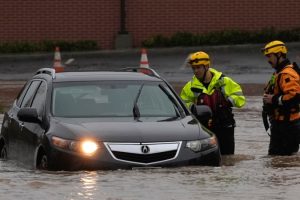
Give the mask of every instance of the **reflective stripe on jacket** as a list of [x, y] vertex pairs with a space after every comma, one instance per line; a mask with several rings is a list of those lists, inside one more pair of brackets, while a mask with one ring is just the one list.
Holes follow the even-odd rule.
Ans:
[[292, 121], [300, 118], [299, 106], [300, 96], [300, 79], [298, 73], [293, 69], [293, 65], [287, 65], [278, 73], [276, 75], [275, 79], [274, 96], [272, 100], [273, 106], [275, 107], [274, 114], [275, 120], [279, 120], [280, 121], [285, 120]]
[[241, 107], [246, 103], [246, 101], [241, 88], [240, 85], [235, 82], [230, 78], [226, 76], [222, 76], [222, 73], [212, 68], [208, 68], [213, 75], [212, 79], [207, 89], [195, 76], [195, 74], [192, 79], [192, 80], [187, 83], [186, 84], [183, 88], [180, 95], [182, 99], [186, 104], [189, 108], [193, 103], [197, 103], [198, 96], [202, 93], [204, 93], [208, 95], [212, 95], [214, 92], [216, 88], [220, 89], [227, 100], [231, 102], [232, 106], [240, 108]]

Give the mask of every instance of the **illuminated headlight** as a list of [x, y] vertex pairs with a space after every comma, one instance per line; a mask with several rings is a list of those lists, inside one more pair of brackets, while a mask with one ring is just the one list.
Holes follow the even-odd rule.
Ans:
[[90, 155], [94, 153], [98, 148], [98, 147], [97, 143], [96, 143], [92, 141], [83, 141], [83, 143], [82, 141], [80, 145], [81, 147], [81, 151], [86, 154]]
[[215, 136], [205, 139], [201, 140], [188, 141], [186, 144], [186, 147], [190, 149], [195, 152], [198, 152], [207, 150], [216, 146], [217, 144], [217, 140]]
[[78, 141], [70, 140], [65, 139], [54, 136], [52, 136], [52, 144], [57, 147], [64, 149], [73, 151], [81, 153], [85, 155], [91, 156], [92, 155], [96, 152], [99, 147], [97, 143], [95, 141], [89, 140]]

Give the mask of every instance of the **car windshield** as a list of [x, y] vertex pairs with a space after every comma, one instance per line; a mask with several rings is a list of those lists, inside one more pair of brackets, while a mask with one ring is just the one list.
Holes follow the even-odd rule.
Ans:
[[175, 119], [179, 117], [181, 108], [175, 97], [166, 85], [160, 82], [148, 82], [116, 81], [102, 81], [100, 82], [72, 82], [58, 83], [54, 84], [52, 96], [52, 112], [54, 116], [61, 117], [132, 117], [137, 120], [146, 117], [161, 117], [161, 120]]

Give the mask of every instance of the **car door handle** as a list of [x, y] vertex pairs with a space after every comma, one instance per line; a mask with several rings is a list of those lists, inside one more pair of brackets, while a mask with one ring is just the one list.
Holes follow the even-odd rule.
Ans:
[[24, 127], [24, 122], [20, 122], [19, 124], [20, 128], [21, 133]]
[[8, 117], [8, 122], [11, 123], [13, 118], [13, 114], [9, 114]]

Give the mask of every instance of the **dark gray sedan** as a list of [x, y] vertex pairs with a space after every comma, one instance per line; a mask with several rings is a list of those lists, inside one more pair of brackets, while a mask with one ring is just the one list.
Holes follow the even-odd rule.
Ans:
[[0, 138], [0, 155], [2, 159], [14, 159], [28, 165], [32, 168], [56, 170], [101, 169], [112, 169], [142, 167], [157, 167], [191, 165], [210, 165], [219, 166], [221, 159], [218, 144], [215, 135], [204, 128], [199, 122], [199, 118], [209, 118], [209, 112], [202, 112], [200, 107], [195, 108], [195, 113], [191, 114], [169, 84], [154, 71], [150, 69], [134, 68], [118, 72], [71, 72], [55, 73], [54, 69], [42, 68], [26, 84], [9, 111], [5, 113]]

